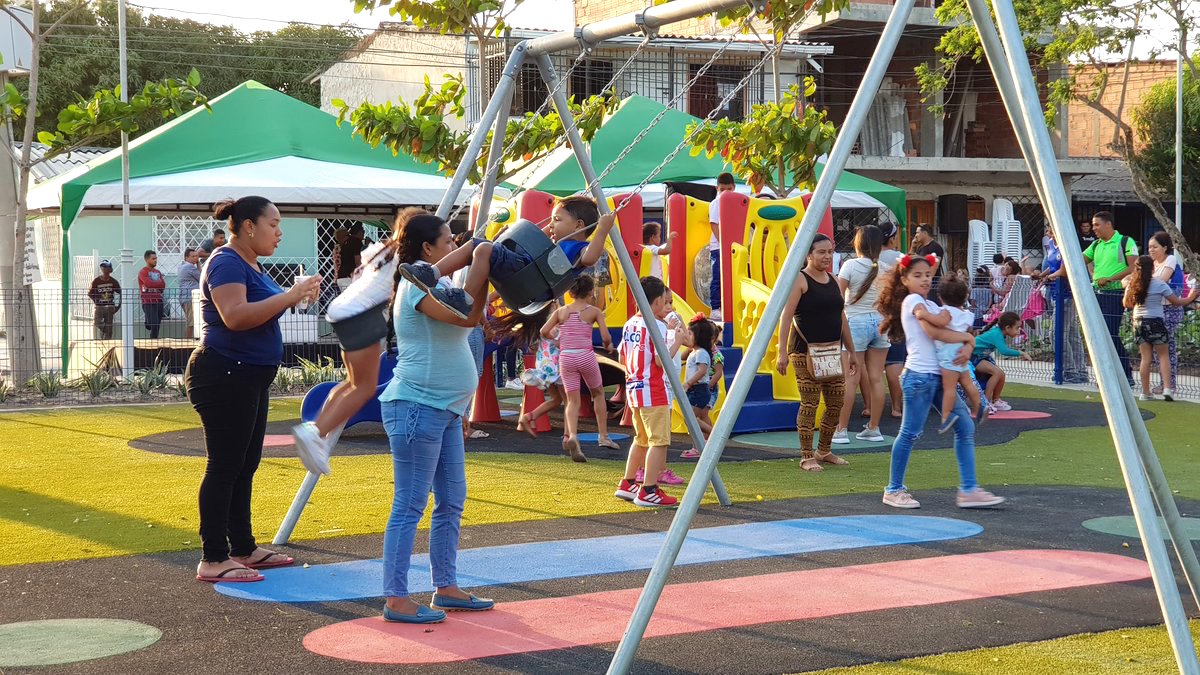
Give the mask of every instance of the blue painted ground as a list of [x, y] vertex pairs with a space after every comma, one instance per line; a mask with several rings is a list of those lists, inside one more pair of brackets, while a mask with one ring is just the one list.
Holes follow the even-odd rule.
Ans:
[[[690, 532], [675, 565], [686, 565], [870, 547], [909, 544], [959, 539], [977, 535], [984, 529], [975, 523], [949, 518], [901, 515], [865, 515], [798, 519], [702, 528]], [[595, 538], [537, 542], [460, 550], [457, 558], [459, 585], [472, 588], [650, 569], [666, 533], [646, 533]], [[383, 586], [383, 560], [377, 559], [265, 571], [266, 580], [250, 584], [214, 584], [216, 591], [241, 599], [287, 603], [336, 601], [380, 597]], [[428, 555], [423, 554], [412, 556], [409, 589], [412, 593], [432, 592]]]
[[[597, 433], [585, 432], [580, 432], [578, 436], [581, 443], [595, 443], [599, 441], [599, 436]], [[629, 439], [631, 435], [618, 432], [610, 432], [609, 437], [612, 441], [620, 443]]]

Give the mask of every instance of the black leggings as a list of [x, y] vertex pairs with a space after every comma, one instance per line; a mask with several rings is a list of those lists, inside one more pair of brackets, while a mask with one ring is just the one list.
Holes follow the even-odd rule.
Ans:
[[188, 396], [203, 425], [207, 460], [206, 470], [199, 489], [200, 534], [204, 561], [218, 563], [232, 556], [249, 556], [257, 547], [252, 531], [250, 509], [253, 477], [261, 458], [269, 405], [269, 390], [277, 370], [276, 366], [248, 365], [225, 357], [202, 345], [193, 352], [184, 375]]

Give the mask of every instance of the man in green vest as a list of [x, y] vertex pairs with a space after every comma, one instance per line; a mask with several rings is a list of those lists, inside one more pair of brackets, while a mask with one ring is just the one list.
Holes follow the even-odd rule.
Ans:
[[1126, 379], [1133, 385], [1129, 358], [1120, 337], [1120, 326], [1125, 310], [1122, 303], [1123, 295], [1122, 279], [1131, 274], [1138, 255], [1137, 243], [1131, 238], [1116, 231], [1111, 211], [1099, 211], [1092, 217], [1092, 233], [1097, 239], [1082, 253], [1092, 268], [1093, 287], [1097, 290], [1097, 298]]

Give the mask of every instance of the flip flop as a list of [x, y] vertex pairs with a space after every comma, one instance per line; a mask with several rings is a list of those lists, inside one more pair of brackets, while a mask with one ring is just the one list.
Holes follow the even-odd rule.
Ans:
[[223, 582], [224, 583], [251, 582], [256, 582], [265, 580], [265, 576], [260, 574], [252, 577], [234, 577], [226, 578], [225, 575], [241, 569], [248, 569], [245, 567], [233, 567], [213, 576], [204, 576], [197, 574], [196, 580], [211, 583]]
[[609, 438], [605, 438], [597, 441], [598, 447], [611, 449], [616, 450], [620, 450], [621, 448], [617, 443]]
[[[278, 552], [271, 552], [254, 561], [243, 564], [248, 568], [258, 570], [289, 566], [295, 563], [294, 558]], [[283, 560], [274, 561], [270, 560], [278, 555]]]

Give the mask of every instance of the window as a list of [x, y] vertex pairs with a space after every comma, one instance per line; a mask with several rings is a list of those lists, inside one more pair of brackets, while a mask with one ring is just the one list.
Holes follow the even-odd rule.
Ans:
[[589, 59], [582, 62], [571, 75], [570, 92], [579, 102], [590, 96], [602, 94], [605, 86], [609, 83], [613, 76], [613, 62]]
[[36, 258], [31, 258], [26, 264], [28, 270], [31, 264], [40, 270], [41, 278], [45, 280], [60, 280], [62, 272], [61, 258], [62, 250], [62, 234], [61, 221], [58, 216], [50, 216], [29, 221], [30, 226], [27, 230], [26, 251], [31, 254], [36, 243]]
[[[741, 81], [746, 76], [747, 68], [714, 66], [695, 82], [688, 94], [688, 114], [705, 119]], [[744, 118], [746, 110], [745, 88], [735, 93], [721, 110], [713, 118], [717, 120], [728, 119], [739, 121]], [[690, 67], [690, 76], [694, 78], [702, 66], [693, 63]]]
[[537, 64], [523, 63], [516, 83], [517, 89], [512, 102], [511, 113], [514, 117], [538, 110], [549, 95], [549, 90], [542, 79]]
[[[214, 229], [221, 228], [225, 224], [208, 217], [186, 216], [157, 216], [154, 222], [153, 250], [158, 254], [158, 268], [164, 275], [176, 275], [183, 258], [185, 248], [195, 248], [210, 237]], [[140, 268], [139, 262], [141, 251], [134, 251], [135, 267]]]

